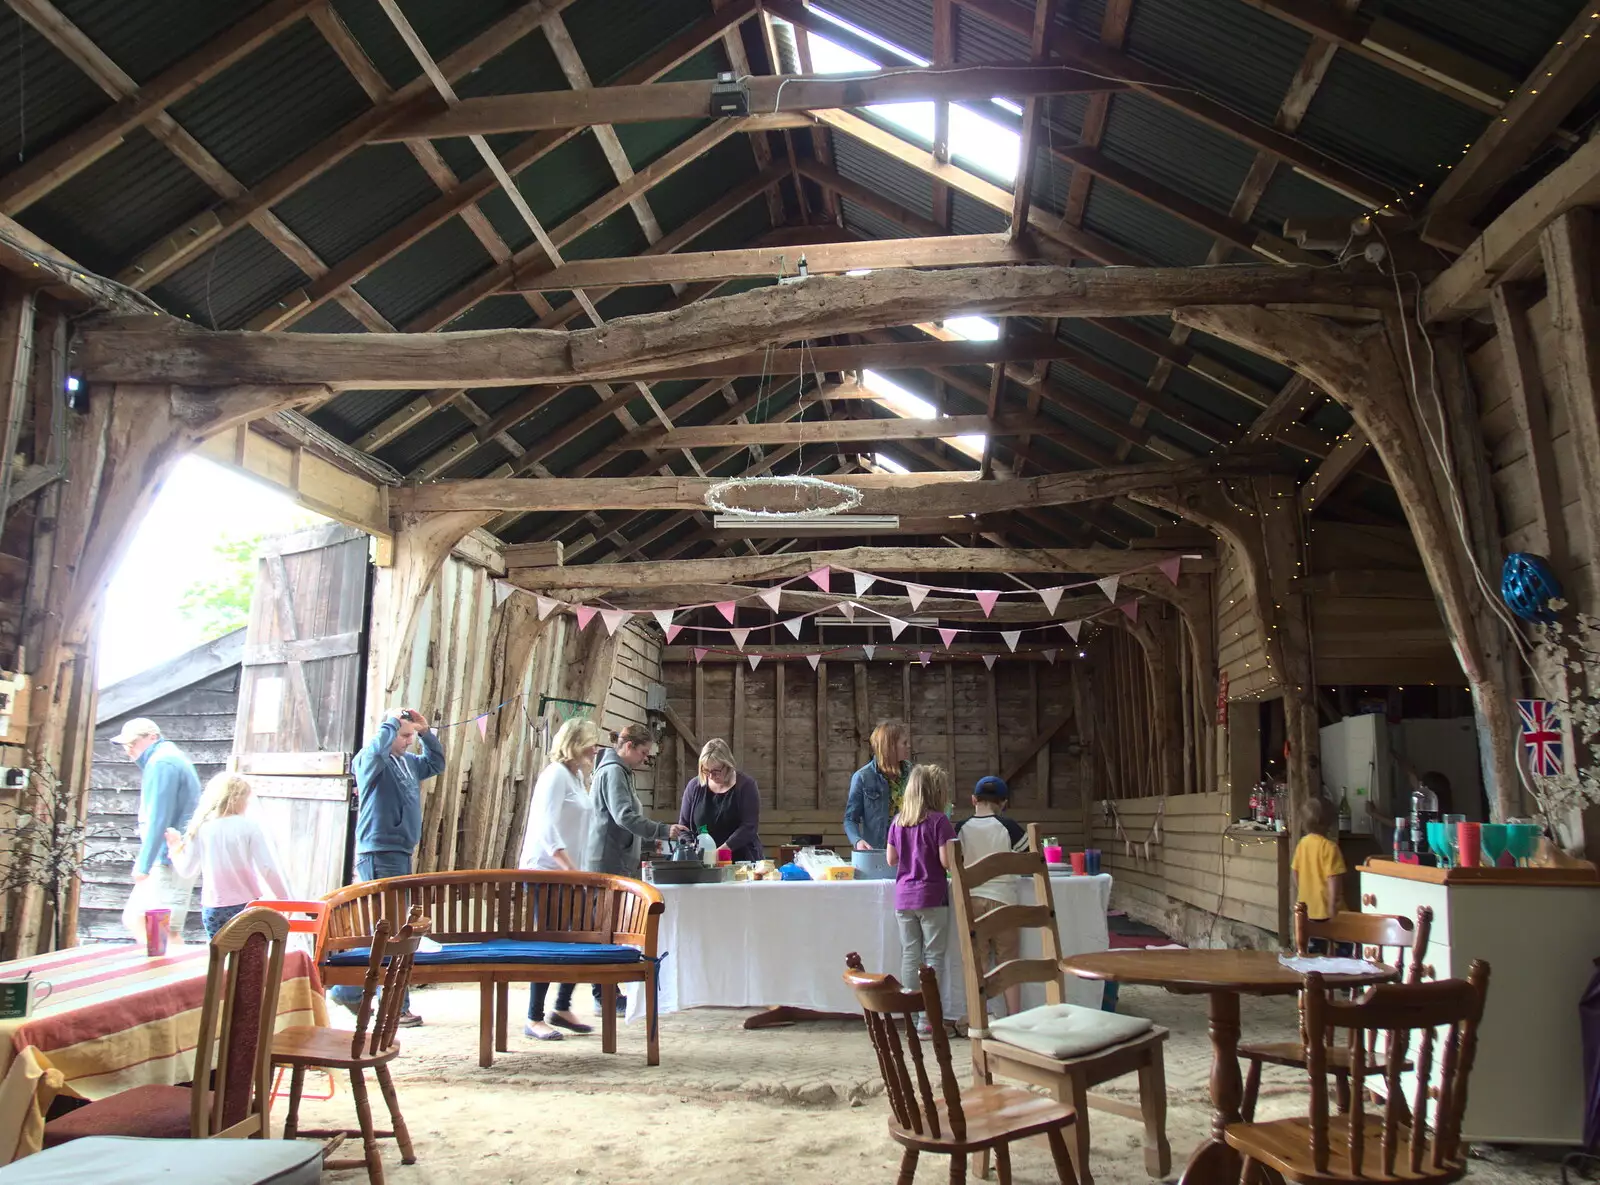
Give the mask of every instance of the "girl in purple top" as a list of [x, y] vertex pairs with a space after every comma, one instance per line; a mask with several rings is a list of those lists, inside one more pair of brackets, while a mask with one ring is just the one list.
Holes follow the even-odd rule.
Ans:
[[[951, 799], [950, 774], [940, 765], [916, 765], [907, 778], [899, 811], [888, 830], [886, 862], [896, 868], [895, 905], [902, 941], [902, 983], [909, 988], [919, 984], [919, 970], [925, 963], [942, 975], [949, 925], [948, 857], [945, 845], [956, 836], [945, 810]], [[925, 1017], [919, 1031], [929, 1031]]]

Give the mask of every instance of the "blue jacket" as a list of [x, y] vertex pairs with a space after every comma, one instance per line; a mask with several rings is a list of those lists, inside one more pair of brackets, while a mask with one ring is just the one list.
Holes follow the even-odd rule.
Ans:
[[413, 852], [420, 839], [422, 823], [419, 783], [440, 773], [446, 765], [443, 750], [432, 729], [420, 734], [425, 753], [394, 755], [391, 751], [400, 722], [392, 715], [382, 722], [375, 737], [355, 756], [354, 767], [359, 796], [356, 849], [357, 856], [375, 852]]
[[146, 875], [155, 864], [168, 865], [172, 863], [166, 846], [165, 831], [169, 828], [185, 830], [201, 796], [201, 784], [194, 765], [172, 741], [161, 739], [143, 751], [137, 760], [142, 772], [138, 827], [141, 843], [133, 868], [135, 875]]
[[[886, 845], [893, 809], [889, 781], [873, 761], [853, 773], [848, 795], [844, 819], [844, 829], [852, 848], [864, 838], [873, 849], [883, 849]], [[909, 768], [909, 763], [903, 763], [901, 773], [902, 782]]]

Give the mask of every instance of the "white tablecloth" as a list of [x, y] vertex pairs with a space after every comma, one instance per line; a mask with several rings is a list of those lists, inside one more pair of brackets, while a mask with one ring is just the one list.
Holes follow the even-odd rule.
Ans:
[[[657, 885], [665, 900], [657, 948], [666, 954], [660, 970], [659, 1005], [662, 1012], [706, 1006], [747, 1008], [786, 1005], [836, 1012], [859, 1012], [859, 1006], [842, 978], [846, 953], [858, 952], [868, 970], [900, 974], [901, 948], [893, 901], [893, 880], [835, 882], [738, 882], [709, 885]], [[1112, 877], [1063, 875], [1050, 878], [1064, 956], [1108, 949], [1107, 911]], [[944, 968], [938, 968], [946, 1014], [953, 1019], [966, 1015], [964, 980], [952, 909], [952, 932]], [[1090, 1007], [1100, 1006], [1103, 984], [1067, 976], [1067, 1000]], [[1039, 931], [1023, 931], [1023, 957], [1040, 956]], [[1024, 988], [1024, 1006], [1044, 1003], [1042, 984]], [[642, 991], [629, 998], [629, 1020], [643, 1014]], [[1024, 881], [1022, 903], [1033, 904], [1032, 881]]]

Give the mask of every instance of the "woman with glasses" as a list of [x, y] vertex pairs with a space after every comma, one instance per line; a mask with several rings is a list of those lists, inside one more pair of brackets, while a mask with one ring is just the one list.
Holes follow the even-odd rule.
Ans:
[[760, 806], [759, 793], [755, 779], [737, 769], [728, 743], [719, 737], [706, 741], [699, 756], [698, 773], [685, 787], [678, 822], [695, 835], [704, 827], [717, 845], [730, 848], [734, 861], [755, 861], [763, 858], [763, 848], [758, 834]]

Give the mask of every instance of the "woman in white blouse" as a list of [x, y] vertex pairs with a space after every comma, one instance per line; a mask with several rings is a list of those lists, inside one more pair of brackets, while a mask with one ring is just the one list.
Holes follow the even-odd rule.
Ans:
[[[551, 743], [551, 760], [536, 781], [529, 809], [526, 832], [518, 862], [519, 868], [577, 871], [593, 815], [586, 780], [591, 773], [603, 735], [592, 720], [576, 718], [564, 722]], [[580, 1022], [570, 1009], [576, 984], [558, 984], [555, 1008], [545, 1022], [546, 983], [533, 983], [525, 1035], [538, 1040], [561, 1040], [563, 1029], [579, 1034], [592, 1032], [592, 1027]]]

